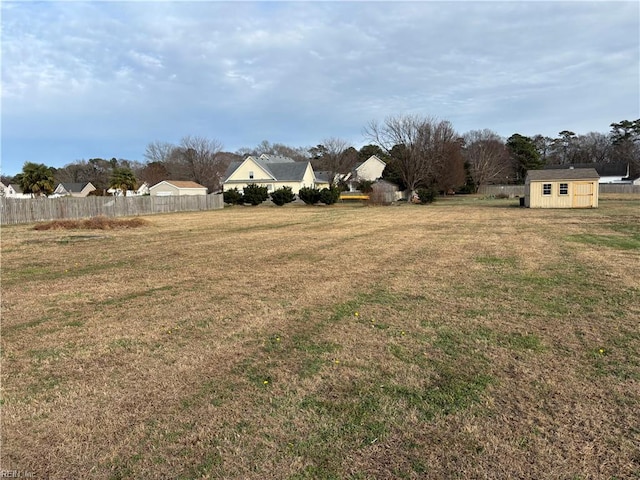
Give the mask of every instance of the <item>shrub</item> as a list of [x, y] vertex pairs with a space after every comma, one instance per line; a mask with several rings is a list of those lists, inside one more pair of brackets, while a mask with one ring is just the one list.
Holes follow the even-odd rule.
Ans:
[[320, 192], [317, 188], [307, 187], [302, 187], [298, 193], [298, 197], [306, 204], [311, 205], [317, 203], [321, 200], [320, 196]]
[[244, 192], [243, 196], [244, 200], [244, 203], [248, 203], [255, 206], [260, 204], [267, 200], [269, 196], [268, 192], [268, 188], [265, 186], [260, 186], [256, 184], [250, 184], [244, 187]]
[[232, 188], [234, 189], [228, 190], [223, 192], [223, 199], [225, 203], [230, 204], [243, 204], [244, 202], [243, 195], [239, 192], [237, 188]]
[[292, 191], [291, 187], [283, 187], [276, 190], [270, 194], [271, 200], [278, 206], [283, 206], [284, 204], [293, 202], [295, 199], [295, 195]]
[[320, 201], [327, 205], [331, 205], [336, 203], [340, 197], [340, 191], [338, 187], [333, 187], [329, 188], [323, 188], [320, 192]]
[[416, 192], [420, 201], [420, 203], [425, 204], [431, 203], [435, 200], [436, 194], [435, 189], [431, 188], [419, 188]]
[[360, 192], [364, 193], [371, 193], [373, 190], [373, 186], [374, 182], [369, 180], [362, 180], [358, 183], [357, 187]]

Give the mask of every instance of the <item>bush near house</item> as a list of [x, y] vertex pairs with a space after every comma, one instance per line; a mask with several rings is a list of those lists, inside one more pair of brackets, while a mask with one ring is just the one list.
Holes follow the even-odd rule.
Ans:
[[237, 188], [234, 188], [223, 192], [223, 197], [224, 203], [231, 204], [231, 205], [238, 204], [240, 205], [244, 203], [244, 199], [242, 195]]
[[244, 203], [248, 203], [254, 206], [258, 205], [263, 202], [267, 200], [269, 196], [268, 192], [268, 188], [265, 186], [260, 186], [256, 184], [248, 184], [244, 189], [243, 200], [244, 198]]
[[320, 194], [320, 190], [316, 188], [308, 187], [303, 187], [298, 191], [298, 196], [305, 204], [312, 205], [321, 201]]
[[295, 195], [292, 191], [291, 187], [286, 187], [286, 186], [275, 190], [275, 191], [270, 194], [271, 199], [276, 206], [282, 206], [295, 200]]
[[323, 188], [320, 192], [320, 201], [325, 204], [330, 205], [335, 204], [339, 200], [340, 196], [340, 189], [337, 187], [332, 187], [330, 188]]

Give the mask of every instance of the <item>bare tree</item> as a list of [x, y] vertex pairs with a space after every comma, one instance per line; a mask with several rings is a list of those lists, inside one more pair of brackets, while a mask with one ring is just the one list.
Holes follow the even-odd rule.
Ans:
[[436, 173], [436, 179], [435, 183], [439, 191], [441, 191], [445, 194], [452, 192], [457, 188], [464, 185], [466, 180], [465, 162], [462, 149], [463, 143], [463, 139], [459, 138], [454, 142], [448, 142], [446, 145], [443, 160], [438, 166]]
[[161, 163], [165, 163], [169, 161], [176, 146], [167, 142], [155, 141], [148, 144], [144, 154], [144, 158], [150, 163], [156, 162]]
[[222, 144], [218, 140], [197, 136], [187, 136], [181, 139], [180, 145], [174, 148], [167, 163], [172, 177], [182, 177], [182, 179], [194, 181], [209, 188], [212, 191], [219, 189], [222, 175], [223, 175], [225, 166], [219, 155], [222, 149]]
[[338, 174], [345, 174], [349, 173], [357, 160], [357, 151], [345, 140], [334, 137], [330, 137], [322, 140], [322, 144], [309, 150], [316, 153], [315, 165], [319, 169], [327, 172], [329, 182], [332, 187], [337, 181]]
[[464, 135], [464, 158], [467, 163], [470, 175], [476, 192], [480, 186], [491, 182], [502, 181], [511, 173], [511, 164], [510, 157], [503, 140], [499, 135], [488, 129], [482, 130], [475, 130], [468, 132]]
[[244, 147], [237, 150], [236, 154], [244, 157], [248, 155], [258, 156], [262, 154], [276, 155], [290, 158], [296, 161], [307, 161], [310, 159], [308, 151], [308, 147], [291, 147], [285, 144], [277, 143], [271, 144], [268, 140], [264, 140], [257, 146], [252, 148]]
[[578, 137], [578, 141], [580, 152], [580, 158], [578, 163], [606, 163], [610, 160], [612, 152], [612, 146], [607, 135], [596, 132], [590, 132], [585, 135], [581, 135]]
[[451, 145], [457, 142], [457, 135], [450, 122], [446, 121], [440, 121], [430, 117], [421, 117], [417, 115], [388, 116], [382, 124], [372, 121], [364, 130], [365, 136], [380, 147], [391, 156], [403, 181], [412, 196], [418, 186], [434, 186], [437, 182], [438, 171], [446, 161], [450, 151]]

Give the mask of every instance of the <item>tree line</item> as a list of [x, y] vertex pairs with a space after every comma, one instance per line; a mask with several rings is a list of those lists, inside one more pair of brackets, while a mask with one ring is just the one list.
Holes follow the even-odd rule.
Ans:
[[314, 147], [293, 147], [265, 140], [255, 147], [242, 148], [234, 152], [225, 152], [220, 140], [197, 136], [186, 136], [177, 144], [155, 140], [147, 145], [143, 161], [95, 158], [76, 161], [59, 168], [27, 162], [16, 177], [2, 177], [3, 183], [18, 183], [26, 194], [49, 195], [58, 183], [93, 183], [97, 194], [104, 194], [108, 188], [129, 190], [144, 182], [152, 185], [164, 180], [190, 180], [204, 185], [212, 192], [221, 190], [225, 170], [231, 162], [241, 160], [247, 156], [266, 154], [289, 157], [297, 161], [311, 161], [315, 171], [324, 171], [332, 186], [345, 187], [337, 184], [338, 175], [350, 172], [356, 164], [376, 155], [387, 164], [382, 178], [399, 185], [401, 189], [415, 192], [418, 188], [442, 192], [457, 191], [476, 192], [480, 185], [492, 183], [523, 183], [527, 170], [542, 168], [546, 165], [563, 165], [588, 163], [629, 163], [631, 175], [640, 175], [640, 120], [625, 120], [610, 124], [610, 133], [592, 132], [582, 135], [566, 130], [561, 131], [556, 138], [535, 135], [531, 137], [515, 133], [507, 139], [488, 129], [458, 133], [450, 122], [426, 116], [404, 114], [388, 117], [382, 121], [371, 121], [362, 132], [369, 143], [358, 149], [345, 140], [334, 137], [325, 138]]

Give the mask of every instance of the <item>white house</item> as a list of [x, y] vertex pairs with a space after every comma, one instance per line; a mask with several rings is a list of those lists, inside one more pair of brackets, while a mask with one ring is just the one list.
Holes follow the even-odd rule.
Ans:
[[381, 178], [386, 165], [386, 163], [380, 159], [374, 154], [365, 161], [357, 163], [350, 173], [341, 176], [342, 181], [347, 182], [351, 191], [356, 191], [359, 182], [364, 181], [369, 181], [373, 182]]
[[227, 191], [236, 188], [242, 192], [245, 187], [250, 184], [266, 186], [269, 192], [285, 187], [290, 187], [296, 195], [302, 187], [318, 187], [322, 182], [316, 178], [310, 162], [298, 162], [286, 157], [263, 154], [259, 157], [249, 156], [240, 162], [232, 162], [227, 169], [224, 176], [223, 190]]
[[86, 182], [84, 183], [59, 183], [51, 196], [53, 198], [65, 196], [79, 197], [80, 198], [87, 197], [91, 192], [96, 190], [95, 186], [92, 185], [91, 182]]
[[154, 185], [149, 188], [149, 192], [151, 196], [182, 196], [205, 195], [207, 194], [207, 187], [201, 185], [192, 181], [187, 181], [165, 180]]
[[[148, 183], [144, 182], [143, 184], [139, 186], [137, 190], [127, 190], [126, 196], [130, 197], [133, 196], [137, 196], [150, 195], [150, 191]], [[110, 195], [117, 196], [122, 196], [122, 189], [109, 188], [107, 191]]]
[[5, 185], [0, 182], [0, 196], [4, 196], [6, 198], [32, 198], [32, 194], [24, 194], [21, 188], [18, 184], [13, 184]]

